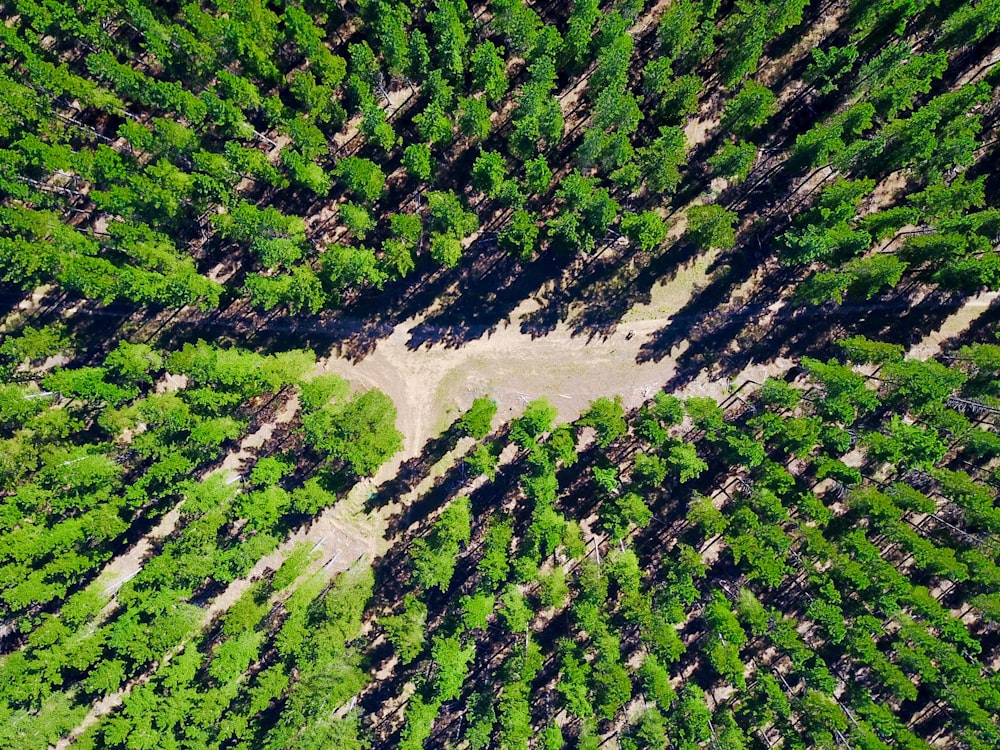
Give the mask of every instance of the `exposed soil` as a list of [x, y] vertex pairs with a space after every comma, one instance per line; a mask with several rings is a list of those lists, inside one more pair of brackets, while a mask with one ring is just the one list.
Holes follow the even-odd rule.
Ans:
[[969, 328], [1000, 296], [1000, 292], [983, 292], [969, 299], [956, 311], [945, 320], [939, 329], [927, 333], [921, 341], [912, 347], [907, 353], [909, 358], [925, 359], [935, 356], [941, 352], [942, 346], [947, 340], [960, 334]]
[[[488, 336], [471, 341], [458, 350], [424, 344], [414, 349], [410, 334], [419, 321], [410, 319], [396, 327], [390, 335], [379, 342], [372, 354], [356, 363], [334, 357], [323, 362], [323, 370], [339, 373], [353, 382], [381, 389], [393, 398], [399, 412], [399, 427], [405, 437], [404, 451], [395, 459], [395, 464], [418, 455], [425, 441], [437, 433], [478, 396], [489, 395], [498, 402], [500, 416], [514, 415], [528, 401], [545, 395], [552, 398], [562, 419], [574, 419], [596, 396], [620, 393], [627, 406], [637, 406], [671, 376], [673, 365], [668, 359], [636, 365], [639, 348], [666, 321], [651, 318], [621, 325], [613, 335], [600, 338], [575, 337], [565, 324], [544, 337], [534, 338], [520, 331], [520, 318], [538, 308], [538, 303], [530, 299], [514, 311], [509, 322]], [[391, 463], [380, 472], [380, 477], [392, 473]]]

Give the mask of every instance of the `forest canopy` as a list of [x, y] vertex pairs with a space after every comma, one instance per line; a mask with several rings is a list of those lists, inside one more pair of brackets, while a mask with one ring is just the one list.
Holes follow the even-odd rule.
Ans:
[[997, 329], [1000, 283], [998, 0], [571, 0], [214, 0], [210, 2], [18, 0], [0, 5], [0, 747], [24, 749], [539, 748], [867, 750], [1000, 747], [1000, 347]]

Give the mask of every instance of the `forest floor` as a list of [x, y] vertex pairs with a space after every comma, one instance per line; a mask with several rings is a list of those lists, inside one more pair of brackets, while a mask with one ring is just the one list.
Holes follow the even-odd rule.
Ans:
[[[402, 322], [367, 356], [357, 362], [334, 356], [320, 362], [322, 371], [339, 373], [357, 386], [376, 387], [391, 396], [400, 414], [396, 425], [404, 435], [404, 449], [380, 469], [376, 476], [357, 485], [354, 494], [374, 494], [375, 488], [395, 478], [404, 462], [419, 457], [428, 442], [441, 434], [478, 396], [491, 396], [498, 404], [498, 422], [517, 417], [527, 401], [545, 396], [558, 408], [560, 420], [574, 420], [596, 397], [620, 395], [626, 409], [636, 408], [661, 389], [676, 371], [676, 359], [690, 344], [685, 340], [663, 359], [642, 361], [638, 355], [644, 343], [681, 310], [698, 289], [710, 281], [711, 253], [695, 258], [682, 272], [654, 288], [649, 303], [634, 306], [611, 335], [587, 337], [574, 334], [570, 323], [562, 323], [544, 337], [534, 337], [521, 331], [520, 321], [539, 307], [536, 299], [526, 300], [491, 334], [454, 348], [426, 344], [414, 349], [409, 336], [425, 315]], [[735, 376], [719, 378], [706, 368], [677, 394], [682, 397], [706, 395], [721, 399], [748, 381], [759, 382], [788, 371], [793, 361], [777, 358], [768, 362], [752, 363]], [[961, 333], [986, 311], [1000, 294], [985, 293], [971, 297], [936, 330], [928, 331], [908, 356], [932, 357], [946, 340]], [[344, 519], [346, 510], [361, 511], [361, 498], [355, 497], [342, 508], [340, 503], [316, 520], [309, 538], [323, 536], [334, 516]], [[381, 533], [399, 504], [395, 502], [370, 515], [362, 526], [367, 533]], [[440, 458], [430, 471], [435, 474], [445, 471], [465, 453], [456, 448]], [[356, 547], [377, 555], [388, 540], [371, 538]], [[346, 569], [354, 559], [338, 560], [337, 569]], [[783, 303], [777, 300], [771, 309], [778, 310]]]

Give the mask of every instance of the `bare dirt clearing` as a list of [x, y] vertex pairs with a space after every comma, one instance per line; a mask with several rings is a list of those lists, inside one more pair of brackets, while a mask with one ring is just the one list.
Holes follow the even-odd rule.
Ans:
[[[637, 407], [664, 386], [677, 370], [677, 360], [692, 344], [684, 340], [663, 359], [640, 361], [639, 353], [644, 344], [683, 310], [688, 301], [711, 279], [716, 252], [698, 255], [674, 277], [655, 286], [649, 303], [635, 305], [612, 333], [604, 337], [573, 335], [571, 315], [548, 334], [538, 338], [522, 332], [520, 323], [541, 304], [532, 298], [522, 303], [496, 331], [456, 348], [426, 342], [415, 347], [411, 333], [422, 323], [423, 315], [398, 324], [365, 358], [355, 362], [334, 356], [321, 361], [319, 369], [348, 378], [355, 386], [379, 388], [392, 397], [399, 413], [397, 425], [404, 436], [404, 448], [373, 477], [357, 486], [349, 499], [318, 518], [304, 540], [319, 539], [333, 513], [355, 531], [381, 533], [401, 499], [380, 511], [381, 518], [365, 517], [361, 507], [362, 497], [395, 476], [403, 462], [420, 455], [427, 441], [436, 437], [479, 396], [488, 395], [497, 401], [499, 418], [504, 421], [518, 415], [528, 401], [545, 395], [557, 406], [560, 420], [574, 420], [595, 397], [621, 395], [626, 408]], [[794, 360], [780, 357], [766, 362], [750, 362], [737, 374], [719, 378], [707, 367], [680, 391], [679, 396], [706, 395], [721, 398], [747, 381], [762, 382], [766, 377], [787, 371]], [[909, 356], [929, 357], [937, 353], [945, 340], [966, 330], [997, 298], [997, 293], [985, 293], [969, 298], [938, 330], [927, 332], [922, 341], [911, 349]], [[376, 554], [386, 540], [373, 538], [357, 546]], [[755, 277], [733, 292], [734, 297], [745, 295], [761, 280]], [[439, 460], [440, 468], [457, 460], [455, 451]], [[354, 559], [337, 560], [337, 569], [348, 567]], [[784, 303], [777, 300], [770, 310], [775, 313]]]
[[[673, 373], [674, 365], [671, 359], [637, 364], [636, 359], [643, 342], [668, 321], [662, 316], [620, 324], [615, 332], [604, 338], [575, 336], [567, 325], [561, 325], [546, 336], [535, 338], [521, 332], [520, 319], [537, 309], [538, 303], [531, 299], [519, 305], [506, 325], [457, 349], [425, 344], [412, 349], [410, 333], [421, 321], [413, 318], [397, 326], [390, 335], [379, 342], [373, 353], [357, 363], [334, 357], [322, 362], [323, 370], [337, 373], [360, 385], [380, 388], [393, 398], [399, 412], [399, 427], [405, 437], [404, 451], [379, 472], [378, 479], [391, 476], [400, 462], [418, 455], [425, 441], [438, 433], [477, 396], [489, 395], [497, 401], [501, 417], [506, 418], [517, 413], [527, 401], [546, 395], [558, 407], [560, 419], [574, 419], [596, 396], [621, 394], [627, 407], [635, 407], [661, 387]], [[677, 300], [664, 303], [668, 308], [679, 309], [685, 301], [678, 293]], [[694, 285], [688, 280], [688, 295]]]

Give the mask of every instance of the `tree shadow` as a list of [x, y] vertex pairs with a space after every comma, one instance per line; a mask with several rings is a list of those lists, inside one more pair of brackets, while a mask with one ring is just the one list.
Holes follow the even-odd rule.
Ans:
[[439, 437], [428, 440], [418, 454], [402, 463], [398, 471], [391, 479], [379, 486], [378, 490], [367, 500], [365, 507], [366, 512], [374, 512], [397, 500], [415, 488], [421, 481], [427, 477], [430, 471], [447, 453], [455, 448], [461, 436], [458, 427], [454, 424]]
[[564, 259], [550, 254], [541, 256], [529, 264], [524, 264], [496, 249], [484, 251], [473, 264], [464, 269], [456, 282], [457, 290], [454, 294], [439, 299], [442, 308], [424, 319], [411, 329], [407, 345], [409, 349], [429, 348], [438, 344], [451, 348], [457, 348], [476, 339], [492, 335], [502, 323], [509, 322], [512, 313], [525, 300], [531, 298], [549, 278], [559, 278], [565, 266]]
[[965, 331], [943, 343], [943, 348], [957, 348], [960, 344], [975, 343], [987, 343], [994, 344], [998, 342], [998, 331], [1000, 331], [1000, 298], [993, 300], [987, 309], [973, 321]]

